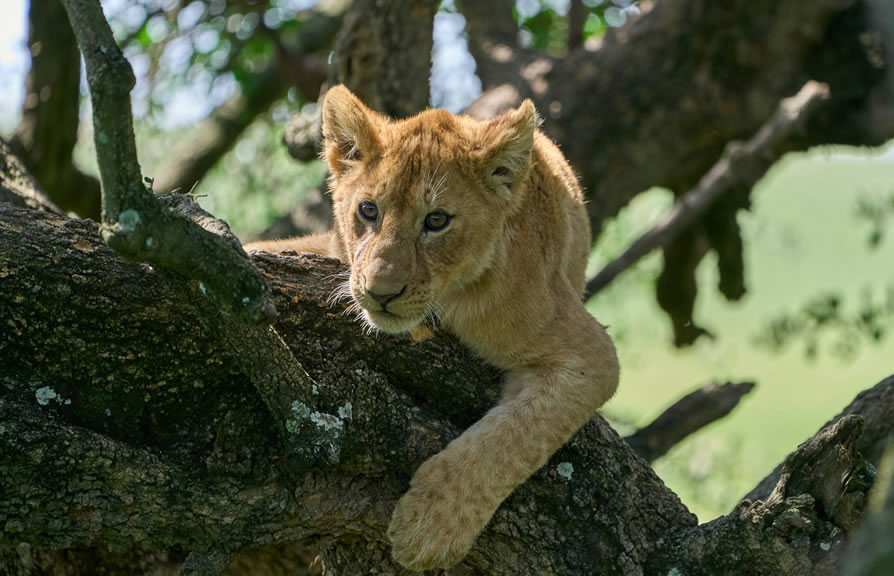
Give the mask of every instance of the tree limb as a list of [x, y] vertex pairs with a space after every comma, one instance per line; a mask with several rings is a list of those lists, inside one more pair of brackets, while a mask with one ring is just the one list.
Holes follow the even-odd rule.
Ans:
[[[573, 50], [567, 57], [530, 68], [528, 59], [516, 59], [513, 79], [497, 80], [467, 111], [481, 117], [518, 104], [523, 97], [531, 96], [545, 117], [544, 130], [561, 145], [587, 190], [592, 228], [597, 238], [606, 219], [614, 217], [635, 195], [656, 185], [682, 191], [691, 187], [714, 164], [728, 141], [749, 139], [771, 115], [780, 100], [798, 90], [809, 78], [829, 84], [831, 97], [827, 110], [808, 123], [806, 132], [791, 143], [790, 150], [828, 143], [879, 145], [894, 135], [893, 123], [878, 122], [872, 112], [881, 94], [875, 89], [884, 83], [891, 66], [877, 67], [867, 54], [859, 38], [882, 35], [878, 21], [868, 17], [866, 1], [824, 0], [807, 5], [793, 0], [738, 0], [705, 4], [697, 0], [654, 2], [652, 8], [626, 26], [608, 31], [598, 48]], [[479, 73], [487, 67], [478, 62]]]
[[796, 95], [781, 101], [775, 113], [746, 143], [730, 142], [719, 160], [699, 181], [695, 187], [681, 196], [670, 211], [656, 225], [633, 242], [624, 253], [602, 268], [599, 273], [587, 283], [586, 293], [592, 296], [609, 284], [616, 277], [654, 249], [666, 245], [700, 218], [715, 200], [734, 186], [744, 186], [751, 188], [779, 158], [776, 149], [790, 137], [791, 133], [801, 128], [810, 116], [829, 97], [828, 86], [811, 81], [805, 84]]
[[674, 446], [693, 433], [729, 414], [754, 387], [754, 383], [750, 382], [735, 383], [729, 382], [721, 385], [714, 383], [705, 386], [683, 397], [666, 410], [651, 423], [624, 439], [636, 453], [647, 461], [652, 462], [665, 454]]
[[[443, 333], [417, 342], [390, 336], [366, 337], [354, 322], [325, 305], [342, 269], [335, 261], [305, 256], [254, 256], [269, 281], [281, 312], [275, 328], [306, 372], [311, 390], [282, 383], [271, 396], [291, 410], [290, 438], [307, 451], [292, 459], [309, 465], [289, 467], [263, 399], [251, 389], [245, 362], [235, 361], [214, 324], [204, 323], [206, 305], [194, 282], [120, 259], [100, 241], [96, 224], [0, 205], [0, 324], [10, 328], [0, 335], [0, 484], [6, 497], [0, 501], [0, 545], [26, 541], [37, 547], [109, 545], [122, 550], [137, 541], [219, 555], [279, 542], [320, 538], [329, 571], [349, 575], [365, 573], [372, 565], [383, 574], [402, 574], [391, 562], [384, 534], [392, 506], [405, 487], [413, 469], [479, 417], [499, 394], [500, 376]], [[806, 452], [785, 477], [779, 497], [743, 517], [738, 511], [722, 522], [696, 527], [694, 517], [602, 419], [597, 417], [502, 506], [468, 558], [450, 574], [593, 574], [666, 573], [675, 566], [696, 568], [698, 554], [707, 554], [730, 574], [738, 574], [759, 556], [762, 567], [780, 569], [766, 557], [786, 537], [797, 535], [815, 549], [834, 526], [844, 533], [851, 526], [839, 516], [808, 515], [813, 502], [844, 510], [826, 494], [858, 494], [845, 475], [810, 475], [809, 468], [836, 446], [853, 446], [860, 428], [849, 423], [816, 440], [821, 449]], [[794, 511], [813, 519], [817, 532], [774, 528]], [[788, 557], [802, 563], [788, 574], [804, 574], [805, 547], [795, 547]], [[859, 468], [849, 448], [835, 466]], [[743, 553], [738, 535], [755, 544]]]
[[229, 242], [190, 221], [173, 217], [162, 208], [151, 191], [144, 188], [136, 153], [129, 93], [135, 81], [132, 69], [115, 42], [98, 0], [77, 1], [62, 0], [87, 65], [87, 77], [92, 99], [95, 142], [103, 189], [102, 209], [103, 237], [110, 246], [125, 257], [162, 266], [199, 280], [220, 299], [225, 309], [244, 321], [255, 324], [267, 323], [276, 314], [267, 287], [236, 242]]

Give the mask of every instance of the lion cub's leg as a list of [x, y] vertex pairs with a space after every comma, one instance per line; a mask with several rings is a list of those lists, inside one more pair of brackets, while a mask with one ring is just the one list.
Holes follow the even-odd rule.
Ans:
[[341, 259], [341, 255], [334, 232], [328, 232], [298, 237], [276, 240], [252, 242], [244, 245], [244, 250], [257, 250], [274, 253], [286, 250], [293, 250], [297, 252], [308, 252], [325, 256]]
[[410, 488], [397, 505], [388, 531], [395, 559], [405, 566], [417, 570], [447, 567], [458, 561], [466, 554], [501, 502], [550, 458], [594, 413], [614, 392], [618, 379], [618, 366], [614, 348], [603, 327], [592, 318], [579, 301], [574, 301], [570, 310], [542, 335], [543, 344], [529, 364], [510, 371], [507, 375], [506, 388], [501, 402], [438, 454], [422, 464], [413, 477]]

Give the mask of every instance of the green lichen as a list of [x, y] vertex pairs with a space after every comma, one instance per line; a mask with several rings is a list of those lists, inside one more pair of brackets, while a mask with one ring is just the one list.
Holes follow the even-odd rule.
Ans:
[[352, 420], [352, 405], [349, 401], [343, 406], [339, 406], [338, 411], [339, 417], [344, 420]]
[[574, 470], [573, 465], [569, 462], [560, 462], [556, 467], [557, 473], [567, 481], [570, 481]]
[[58, 395], [52, 388], [48, 386], [44, 386], [36, 390], [35, 395], [36, 399], [39, 404], [44, 406], [48, 405], [50, 401], [57, 399]]
[[310, 409], [304, 404], [299, 401], [295, 400], [290, 407], [293, 417], [286, 420], [285, 425], [287, 431], [291, 434], [297, 434], [301, 428], [301, 422], [309, 417], [311, 413]]
[[291, 410], [294, 415], [296, 419], [304, 419], [311, 415], [311, 410], [304, 404], [296, 400], [291, 405]]
[[127, 232], [134, 232], [141, 221], [140, 213], [135, 210], [130, 209], [120, 212], [118, 219], [118, 224], [121, 230]]
[[309, 416], [312, 422], [319, 427], [327, 431], [340, 431], [343, 429], [344, 425], [342, 421], [334, 415], [318, 412], [314, 412]]
[[0, 436], [2, 436], [6, 431], [6, 429], [4, 425], [2, 424], [0, 424]]

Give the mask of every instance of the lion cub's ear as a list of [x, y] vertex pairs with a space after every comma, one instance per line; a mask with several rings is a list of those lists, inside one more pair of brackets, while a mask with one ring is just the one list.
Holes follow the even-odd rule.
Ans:
[[532, 102], [526, 98], [519, 107], [485, 123], [480, 135], [482, 171], [486, 183], [490, 189], [501, 195], [507, 194], [518, 180], [526, 175], [530, 164], [530, 157], [534, 135], [540, 121]]
[[376, 153], [380, 147], [376, 129], [377, 114], [369, 109], [349, 90], [341, 85], [333, 86], [327, 93], [323, 103], [322, 118], [323, 154], [334, 176], [338, 178], [364, 157]]

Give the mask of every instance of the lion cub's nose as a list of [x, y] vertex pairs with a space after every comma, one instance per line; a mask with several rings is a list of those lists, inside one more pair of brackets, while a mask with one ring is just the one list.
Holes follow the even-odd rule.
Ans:
[[378, 293], [373, 291], [369, 289], [366, 290], [366, 294], [381, 305], [384, 305], [403, 294], [406, 288], [406, 284], [405, 286], [396, 292], [386, 293]]

